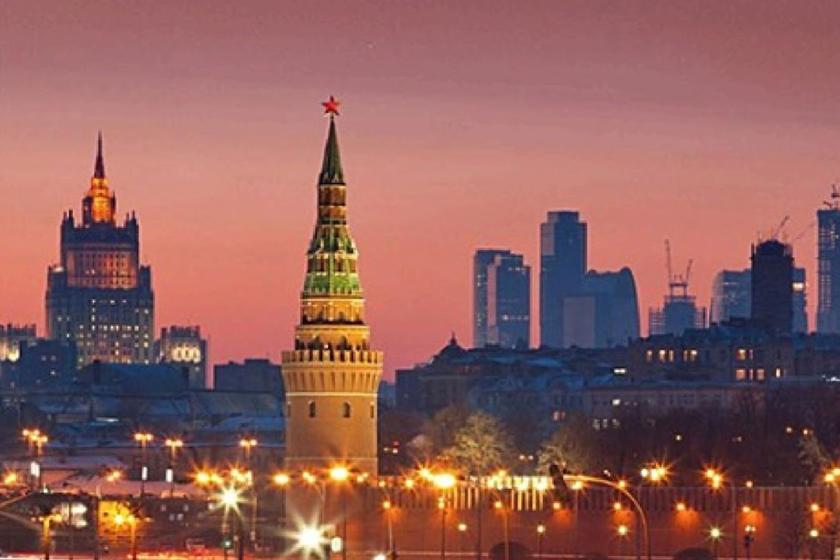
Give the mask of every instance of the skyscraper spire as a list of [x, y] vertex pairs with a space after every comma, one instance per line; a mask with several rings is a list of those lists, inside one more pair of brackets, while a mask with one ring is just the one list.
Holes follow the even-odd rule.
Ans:
[[98, 135], [97, 150], [97, 154], [95, 162], [94, 174], [94, 178], [101, 179], [105, 179], [105, 174], [103, 154], [103, 143], [102, 134], [100, 130]]

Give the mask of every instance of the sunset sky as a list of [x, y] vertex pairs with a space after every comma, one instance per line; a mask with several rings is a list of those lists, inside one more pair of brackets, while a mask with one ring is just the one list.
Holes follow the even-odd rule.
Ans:
[[327, 127], [319, 103], [332, 93], [344, 102], [338, 126], [349, 196], [351, 226], [361, 251], [361, 269], [375, 345], [386, 352], [386, 373], [428, 359], [455, 331], [462, 342], [471, 343], [471, 256], [476, 247], [507, 247], [524, 254], [531, 265], [536, 309], [539, 271], [538, 228], [548, 209], [578, 209], [589, 224], [590, 267], [603, 270], [629, 265], [636, 275], [645, 332], [648, 306], [660, 304], [666, 285], [663, 239], [670, 238], [677, 268], [693, 257], [692, 290], [706, 306], [716, 270], [747, 267], [751, 242], [789, 215], [796, 261], [809, 269], [809, 323], [815, 324], [815, 213], [840, 173], [840, 2], [748, 1], [413, 2], [145, 1], [126, 2], [1, 0], [0, 17], [0, 322], [37, 322], [43, 332], [46, 268], [57, 259], [61, 212], [78, 208], [92, 172], [97, 130], [103, 129], [107, 173], [121, 213], [135, 209], [140, 222], [143, 260], [153, 266], [158, 326], [198, 323], [210, 338], [212, 363], [252, 356], [275, 357], [291, 346], [307, 245], [315, 218], [315, 185]]

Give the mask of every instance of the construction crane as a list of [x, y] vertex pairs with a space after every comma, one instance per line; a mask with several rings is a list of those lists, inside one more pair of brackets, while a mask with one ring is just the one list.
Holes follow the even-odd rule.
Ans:
[[673, 272], [670, 241], [666, 238], [665, 242], [669, 295], [671, 298], [678, 297], [688, 297], [688, 286], [693, 263], [693, 259], [689, 259], [684, 274], [677, 274]]
[[823, 201], [823, 204], [829, 209], [838, 209], [840, 206], [840, 188], [835, 184], [831, 185], [830, 201]]
[[791, 217], [789, 215], [785, 215], [779, 224], [773, 229], [771, 231], [768, 239], [774, 240], [778, 240], [779, 235], [781, 234], [783, 229]]

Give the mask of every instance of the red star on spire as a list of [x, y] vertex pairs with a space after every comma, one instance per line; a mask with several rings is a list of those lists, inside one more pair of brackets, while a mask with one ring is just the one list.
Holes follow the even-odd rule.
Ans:
[[322, 103], [324, 110], [325, 114], [335, 115], [339, 115], [339, 107], [341, 103], [331, 95], [328, 100]]

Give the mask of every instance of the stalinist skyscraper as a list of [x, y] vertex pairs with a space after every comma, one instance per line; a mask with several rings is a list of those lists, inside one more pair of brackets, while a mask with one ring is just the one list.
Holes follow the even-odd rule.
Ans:
[[83, 200], [81, 222], [77, 221], [71, 210], [63, 215], [60, 233], [60, 263], [49, 268], [46, 298], [47, 333], [49, 338], [74, 342], [77, 348], [78, 365], [83, 366], [92, 362], [147, 364], [151, 362], [154, 327], [154, 301], [150, 267], [141, 265], [139, 255], [139, 226], [134, 213], [128, 214], [120, 225], [117, 221], [116, 196], [109, 186], [105, 171], [101, 133], [98, 140], [93, 176]]
[[377, 394], [382, 368], [382, 353], [371, 349], [369, 342], [370, 331], [364, 320], [364, 300], [358, 272], [358, 251], [347, 225], [347, 188], [341, 163], [335, 120], [339, 103], [333, 97], [323, 104], [329, 117], [329, 128], [317, 190], [317, 222], [307, 253], [307, 269], [301, 297], [300, 324], [296, 327], [294, 350], [283, 352], [282, 369], [287, 401], [286, 428], [286, 465], [289, 470], [322, 469], [340, 465], [373, 475], [377, 474]]

